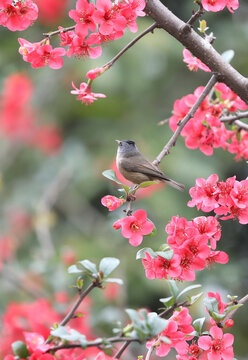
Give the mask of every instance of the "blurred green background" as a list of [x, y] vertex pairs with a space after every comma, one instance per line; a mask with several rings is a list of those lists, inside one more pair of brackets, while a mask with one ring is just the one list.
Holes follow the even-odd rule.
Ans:
[[[124, 280], [124, 285], [119, 296], [111, 304], [107, 304], [100, 292], [93, 294], [95, 310], [91, 318], [97, 334], [110, 333], [112, 322], [124, 317], [123, 309], [127, 307], [146, 307], [156, 311], [160, 304], [158, 298], [169, 296], [166, 281], [146, 280], [141, 262], [135, 260], [137, 249], [129, 245], [127, 240], [112, 228], [112, 223], [123, 214], [121, 209], [111, 214], [100, 204], [101, 197], [107, 194], [118, 195], [116, 188], [100, 174], [110, 167], [116, 155], [116, 139], [133, 139], [147, 157], [153, 160], [172, 134], [168, 125], [158, 126], [158, 122], [171, 116], [174, 100], [194, 91], [196, 87], [206, 84], [210, 75], [200, 71], [196, 73], [190, 72], [182, 61], [182, 46], [163, 30], [156, 30], [142, 39], [116, 62], [113, 68], [94, 82], [93, 91], [105, 93], [108, 97], [89, 106], [83, 105], [70, 94], [72, 80], [78, 88], [88, 70], [104, 64], [135, 36], [127, 31], [123, 38], [104, 47], [102, 57], [97, 60], [66, 58], [64, 68], [55, 71], [49, 68], [32, 69], [29, 63], [24, 62], [18, 52], [17, 37], [23, 37], [32, 42], [41, 41], [42, 33], [56, 29], [58, 25], [69, 26], [73, 23], [65, 14], [64, 18], [50, 25], [45, 25], [39, 22], [24, 32], [19, 33], [0, 28], [0, 88], [3, 89], [5, 79], [14, 72], [22, 72], [30, 77], [34, 85], [32, 106], [39, 115], [40, 123], [53, 123], [60, 128], [63, 138], [62, 148], [55, 155], [47, 156], [40, 151], [24, 145], [15, 150], [15, 144], [2, 136], [0, 143], [0, 169], [2, 177], [2, 188], [0, 194], [0, 236], [12, 234], [13, 230], [10, 219], [10, 214], [23, 211], [32, 223], [23, 236], [15, 235], [15, 254], [5, 265], [1, 274], [0, 309], [2, 313], [11, 300], [30, 301], [33, 295], [23, 291], [25, 287], [52, 298], [54, 292], [67, 291], [72, 295], [76, 292], [68, 287], [74, 279], [66, 273], [66, 253], [79, 260], [87, 258], [98, 263], [103, 256], [119, 257], [122, 262], [116, 274]], [[187, 149], [181, 137], [177, 145], [161, 163], [161, 167], [168, 176], [186, 185], [186, 191], [182, 194], [171, 188], [162, 189], [145, 198], [141, 199], [134, 204], [135, 209], [144, 208], [158, 229], [156, 237], [147, 237], [141, 245], [157, 249], [166, 239], [164, 228], [174, 214], [190, 219], [204, 214], [187, 206], [189, 188], [194, 186], [196, 177], [206, 177], [215, 172], [223, 180], [236, 174], [239, 181], [248, 176], [246, 162], [236, 162], [233, 155], [221, 149], [214, 150], [214, 156], [208, 157], [198, 150]], [[247, 226], [229, 220], [223, 223], [219, 249], [229, 253], [230, 263], [197, 273], [197, 282], [203, 283], [204, 291], [219, 291], [223, 296], [227, 294], [245, 296], [248, 288], [248, 258]], [[209, 27], [216, 37], [214, 46], [220, 53], [232, 48], [236, 55], [231, 63], [244, 75], [248, 74], [248, 50], [247, 46], [248, 22], [248, 1], [240, 0], [240, 7], [233, 16], [226, 10], [221, 13], [204, 15]], [[236, 335], [234, 349], [238, 360], [247, 359], [247, 311], [244, 307], [235, 314], [235, 326], [230, 330]], [[185, 21], [190, 17], [193, 5], [192, 1], [172, 0], [165, 4]], [[60, 186], [48, 212], [43, 210], [44, 198], [53, 187]], [[203, 306], [200, 302], [192, 310], [193, 317], [204, 316]], [[147, 17], [139, 20], [139, 33], [153, 22]], [[39, 225], [47, 230], [46, 235], [38, 233]], [[72, 8], [75, 1], [67, 5]], [[52, 44], [58, 43], [54, 37]]]

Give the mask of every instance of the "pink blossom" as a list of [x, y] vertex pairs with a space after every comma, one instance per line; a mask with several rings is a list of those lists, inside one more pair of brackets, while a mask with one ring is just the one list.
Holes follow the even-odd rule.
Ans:
[[93, 80], [105, 72], [109, 67], [107, 66], [99, 68], [95, 68], [87, 72], [86, 77], [89, 79]]
[[226, 5], [228, 9], [231, 13], [234, 13], [234, 9], [235, 11], [239, 6], [239, 0], [227, 0], [227, 4]]
[[183, 60], [187, 65], [190, 71], [197, 71], [198, 69], [199, 68], [206, 72], [211, 72], [211, 70], [203, 63], [197, 58], [192, 56], [192, 55], [189, 50], [185, 49], [183, 51]]
[[198, 339], [198, 343], [199, 347], [203, 349], [207, 354], [207, 359], [210, 360], [232, 360], [234, 356], [233, 349], [232, 345], [234, 340], [234, 336], [231, 334], [223, 334], [223, 330], [216, 326], [212, 326], [209, 332], [211, 336], [207, 336], [207, 335], [202, 336]]
[[53, 49], [51, 45], [47, 44], [44, 44], [39, 47], [36, 52], [32, 57], [30, 53], [29, 60], [33, 68], [37, 68], [47, 66], [47, 65], [53, 69], [58, 69], [62, 68], [63, 64], [63, 62], [62, 55], [63, 57], [66, 53], [66, 49], [60, 47], [56, 48]]
[[206, 180], [202, 178], [197, 178], [196, 181], [196, 186], [191, 188], [189, 192], [192, 198], [192, 200], [188, 202], [188, 207], [192, 207], [196, 205], [198, 210], [200, 209], [203, 211], [207, 212], [211, 211], [217, 207], [218, 207], [218, 204], [216, 198], [217, 193], [218, 195], [218, 190], [216, 186], [217, 184], [218, 178], [219, 177], [215, 174], [209, 176], [207, 180]]
[[218, 310], [220, 314], [223, 314], [225, 309], [228, 305], [228, 304], [223, 303], [221, 297], [221, 296], [218, 292], [212, 293], [214, 292], [209, 292], [208, 291], [207, 296], [210, 297], [217, 299], [218, 303]]
[[179, 266], [180, 262], [180, 257], [177, 255], [173, 255], [173, 256], [170, 260], [166, 259], [161, 256], [157, 256], [157, 258], [152, 258], [150, 254], [146, 252], [146, 257], [142, 261], [142, 263], [145, 269], [146, 277], [149, 279], [160, 279], [164, 278], [165, 280], [169, 276], [173, 278], [177, 278], [180, 274], [181, 270]]
[[194, 256], [194, 255], [191, 251], [186, 248], [181, 248], [177, 250], [177, 254], [180, 255], [181, 259], [180, 264], [181, 269], [181, 273], [179, 277], [177, 277], [181, 280], [194, 281], [195, 279], [195, 274], [194, 270], [203, 270], [205, 266], [205, 260], [198, 256]]
[[73, 90], [72, 89], [71, 94], [78, 95], [77, 98], [77, 100], [79, 100], [86, 104], [87, 105], [92, 103], [99, 98], [105, 98], [106, 96], [106, 95], [99, 93], [93, 93], [91, 90], [91, 86], [90, 86], [84, 82], [80, 84], [80, 89], [76, 88], [76, 87], [73, 82], [72, 85], [75, 90]]
[[179, 216], [173, 216], [171, 221], [167, 224], [165, 230], [169, 235], [167, 239], [168, 244], [169, 244], [174, 248], [178, 248], [182, 246], [184, 246], [185, 241], [186, 241], [197, 235], [197, 230], [194, 226], [193, 227], [191, 222], [189, 222], [184, 218], [179, 218]]
[[6, 26], [9, 30], [14, 31], [21, 31], [27, 29], [37, 19], [38, 15], [38, 8], [36, 4], [31, 0], [16, 1], [8, 0], [0, 0], [0, 25]]
[[229, 257], [225, 252], [221, 251], [211, 251], [209, 256], [206, 259], [206, 264], [209, 269], [210, 267], [210, 266], [215, 264], [216, 263], [225, 264], [229, 261]]
[[[146, 347], [149, 348], [152, 346], [156, 346], [156, 355], [161, 357], [165, 357], [170, 351], [172, 347], [174, 347], [178, 354], [182, 355], [187, 353], [188, 347], [185, 334], [181, 331], [178, 330], [178, 326], [177, 322], [171, 319], [169, 319], [168, 324], [165, 330], [162, 331], [158, 336], [157, 340], [155, 339], [151, 340], [146, 343]], [[164, 342], [163, 341], [163, 337], [164, 337], [168, 338], [171, 342], [169, 344]]]
[[109, 195], [105, 195], [101, 200], [102, 205], [107, 207], [110, 210], [108, 211], [113, 211], [115, 210], [122, 205], [125, 201], [124, 199], [121, 199], [114, 196]]
[[223, 83], [218, 83], [215, 85], [215, 89], [220, 93], [220, 97], [225, 101], [225, 105], [230, 112], [234, 112], [238, 110], [246, 110], [248, 107], [248, 105], [226, 85]]
[[26, 341], [27, 347], [29, 352], [32, 353], [36, 350], [40, 350], [42, 352], [46, 352], [51, 346], [48, 344], [46, 344], [44, 337], [40, 334], [39, 333], [31, 332], [24, 331], [25, 343]]
[[77, 34], [79, 35], [74, 36], [67, 52], [67, 57], [71, 57], [74, 55], [79, 58], [82, 57], [84, 58], [89, 57], [93, 59], [98, 58], [102, 53], [102, 48], [99, 46], [93, 47], [93, 45], [96, 45], [96, 38], [90, 35], [87, 39], [83, 36], [81, 34]]
[[58, 29], [62, 31], [60, 32], [59, 36], [61, 41], [60, 42], [60, 46], [64, 46], [71, 45], [72, 41], [75, 36], [75, 32], [73, 31], [69, 31], [63, 32], [63, 27], [59, 26]]
[[202, 0], [202, 4], [203, 8], [207, 11], [217, 12], [223, 10], [225, 8], [226, 4], [226, 0]]
[[209, 239], [210, 239], [210, 244], [212, 249], [215, 250], [216, 248], [216, 241], [220, 240], [221, 234], [221, 229], [219, 221], [214, 217], [210, 216], [208, 217], [203, 216], [193, 219], [193, 222], [199, 232], [200, 235], [205, 236]]
[[233, 319], [228, 319], [224, 322], [224, 326], [227, 328], [229, 328], [233, 326], [234, 324], [234, 323]]
[[[194, 327], [191, 325], [192, 321], [192, 317], [190, 316], [188, 308], [186, 308], [182, 306], [180, 306], [180, 310], [178, 312], [177, 310], [173, 312], [173, 314], [170, 319], [175, 320], [178, 326], [178, 331], [180, 331], [188, 335], [194, 331]], [[190, 337], [188, 337], [188, 340], [190, 340]]]
[[138, 210], [134, 212], [132, 216], [128, 216], [114, 223], [113, 226], [116, 230], [116, 226], [117, 224], [117, 228], [122, 227], [122, 236], [129, 239], [129, 243], [134, 246], [139, 246], [143, 240], [143, 236], [146, 235], [150, 234], [153, 230], [154, 226], [151, 222], [147, 220], [147, 215], [145, 211], [143, 210]]
[[96, 23], [100, 24], [99, 31], [100, 33], [104, 35], [108, 35], [112, 33], [114, 31], [123, 31], [125, 28], [127, 24], [125, 17], [120, 14], [118, 10], [118, 6], [116, 3], [115, 5], [109, 0], [97, 0], [96, 5], [97, 10], [95, 11], [94, 15], [94, 19]]
[[69, 13], [69, 17], [73, 19], [76, 23], [76, 27], [75, 29], [77, 34], [82, 34], [80, 35], [85, 36], [88, 34], [88, 30], [93, 31], [97, 30], [96, 29], [96, 24], [93, 18], [93, 17], [95, 10], [95, 4], [91, 3], [86, 0], [78, 0], [76, 4], [76, 10], [70, 10]]
[[248, 159], [248, 132], [244, 130], [242, 130], [237, 133], [236, 132], [232, 132], [231, 141], [231, 143], [227, 143], [227, 148], [230, 153], [232, 153], [237, 154], [235, 158], [235, 160], [239, 161], [243, 159], [242, 158], [246, 160]]

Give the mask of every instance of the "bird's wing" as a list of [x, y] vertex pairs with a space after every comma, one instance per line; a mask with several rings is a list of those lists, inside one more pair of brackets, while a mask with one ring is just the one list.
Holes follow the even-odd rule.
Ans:
[[125, 162], [122, 163], [122, 167], [127, 171], [138, 172], [144, 174], [148, 176], [160, 178], [164, 180], [170, 180], [163, 172], [158, 169], [151, 163], [143, 157], [142, 159], [142, 163], [140, 164], [133, 164], [132, 158], [126, 159], [125, 158]]

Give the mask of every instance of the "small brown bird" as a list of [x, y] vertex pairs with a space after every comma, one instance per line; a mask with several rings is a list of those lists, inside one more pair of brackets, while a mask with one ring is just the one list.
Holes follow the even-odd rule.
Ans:
[[139, 184], [146, 181], [155, 181], [157, 180], [165, 182], [169, 185], [181, 191], [185, 190], [184, 189], [184, 185], [177, 182], [168, 178], [163, 172], [150, 162], [142, 156], [137, 147], [134, 141], [130, 140], [126, 140], [122, 141], [116, 140], [118, 147], [116, 160], [118, 169], [123, 176], [128, 180], [135, 184]]

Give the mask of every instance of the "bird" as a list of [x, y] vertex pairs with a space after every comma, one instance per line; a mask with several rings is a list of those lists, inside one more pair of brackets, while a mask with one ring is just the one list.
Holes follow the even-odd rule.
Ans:
[[154, 165], [143, 156], [139, 151], [134, 141], [130, 140], [115, 140], [118, 144], [117, 154], [116, 159], [117, 167], [121, 174], [128, 180], [137, 185], [147, 181], [160, 181], [164, 182], [178, 190], [184, 191], [185, 186], [167, 177], [159, 168]]

